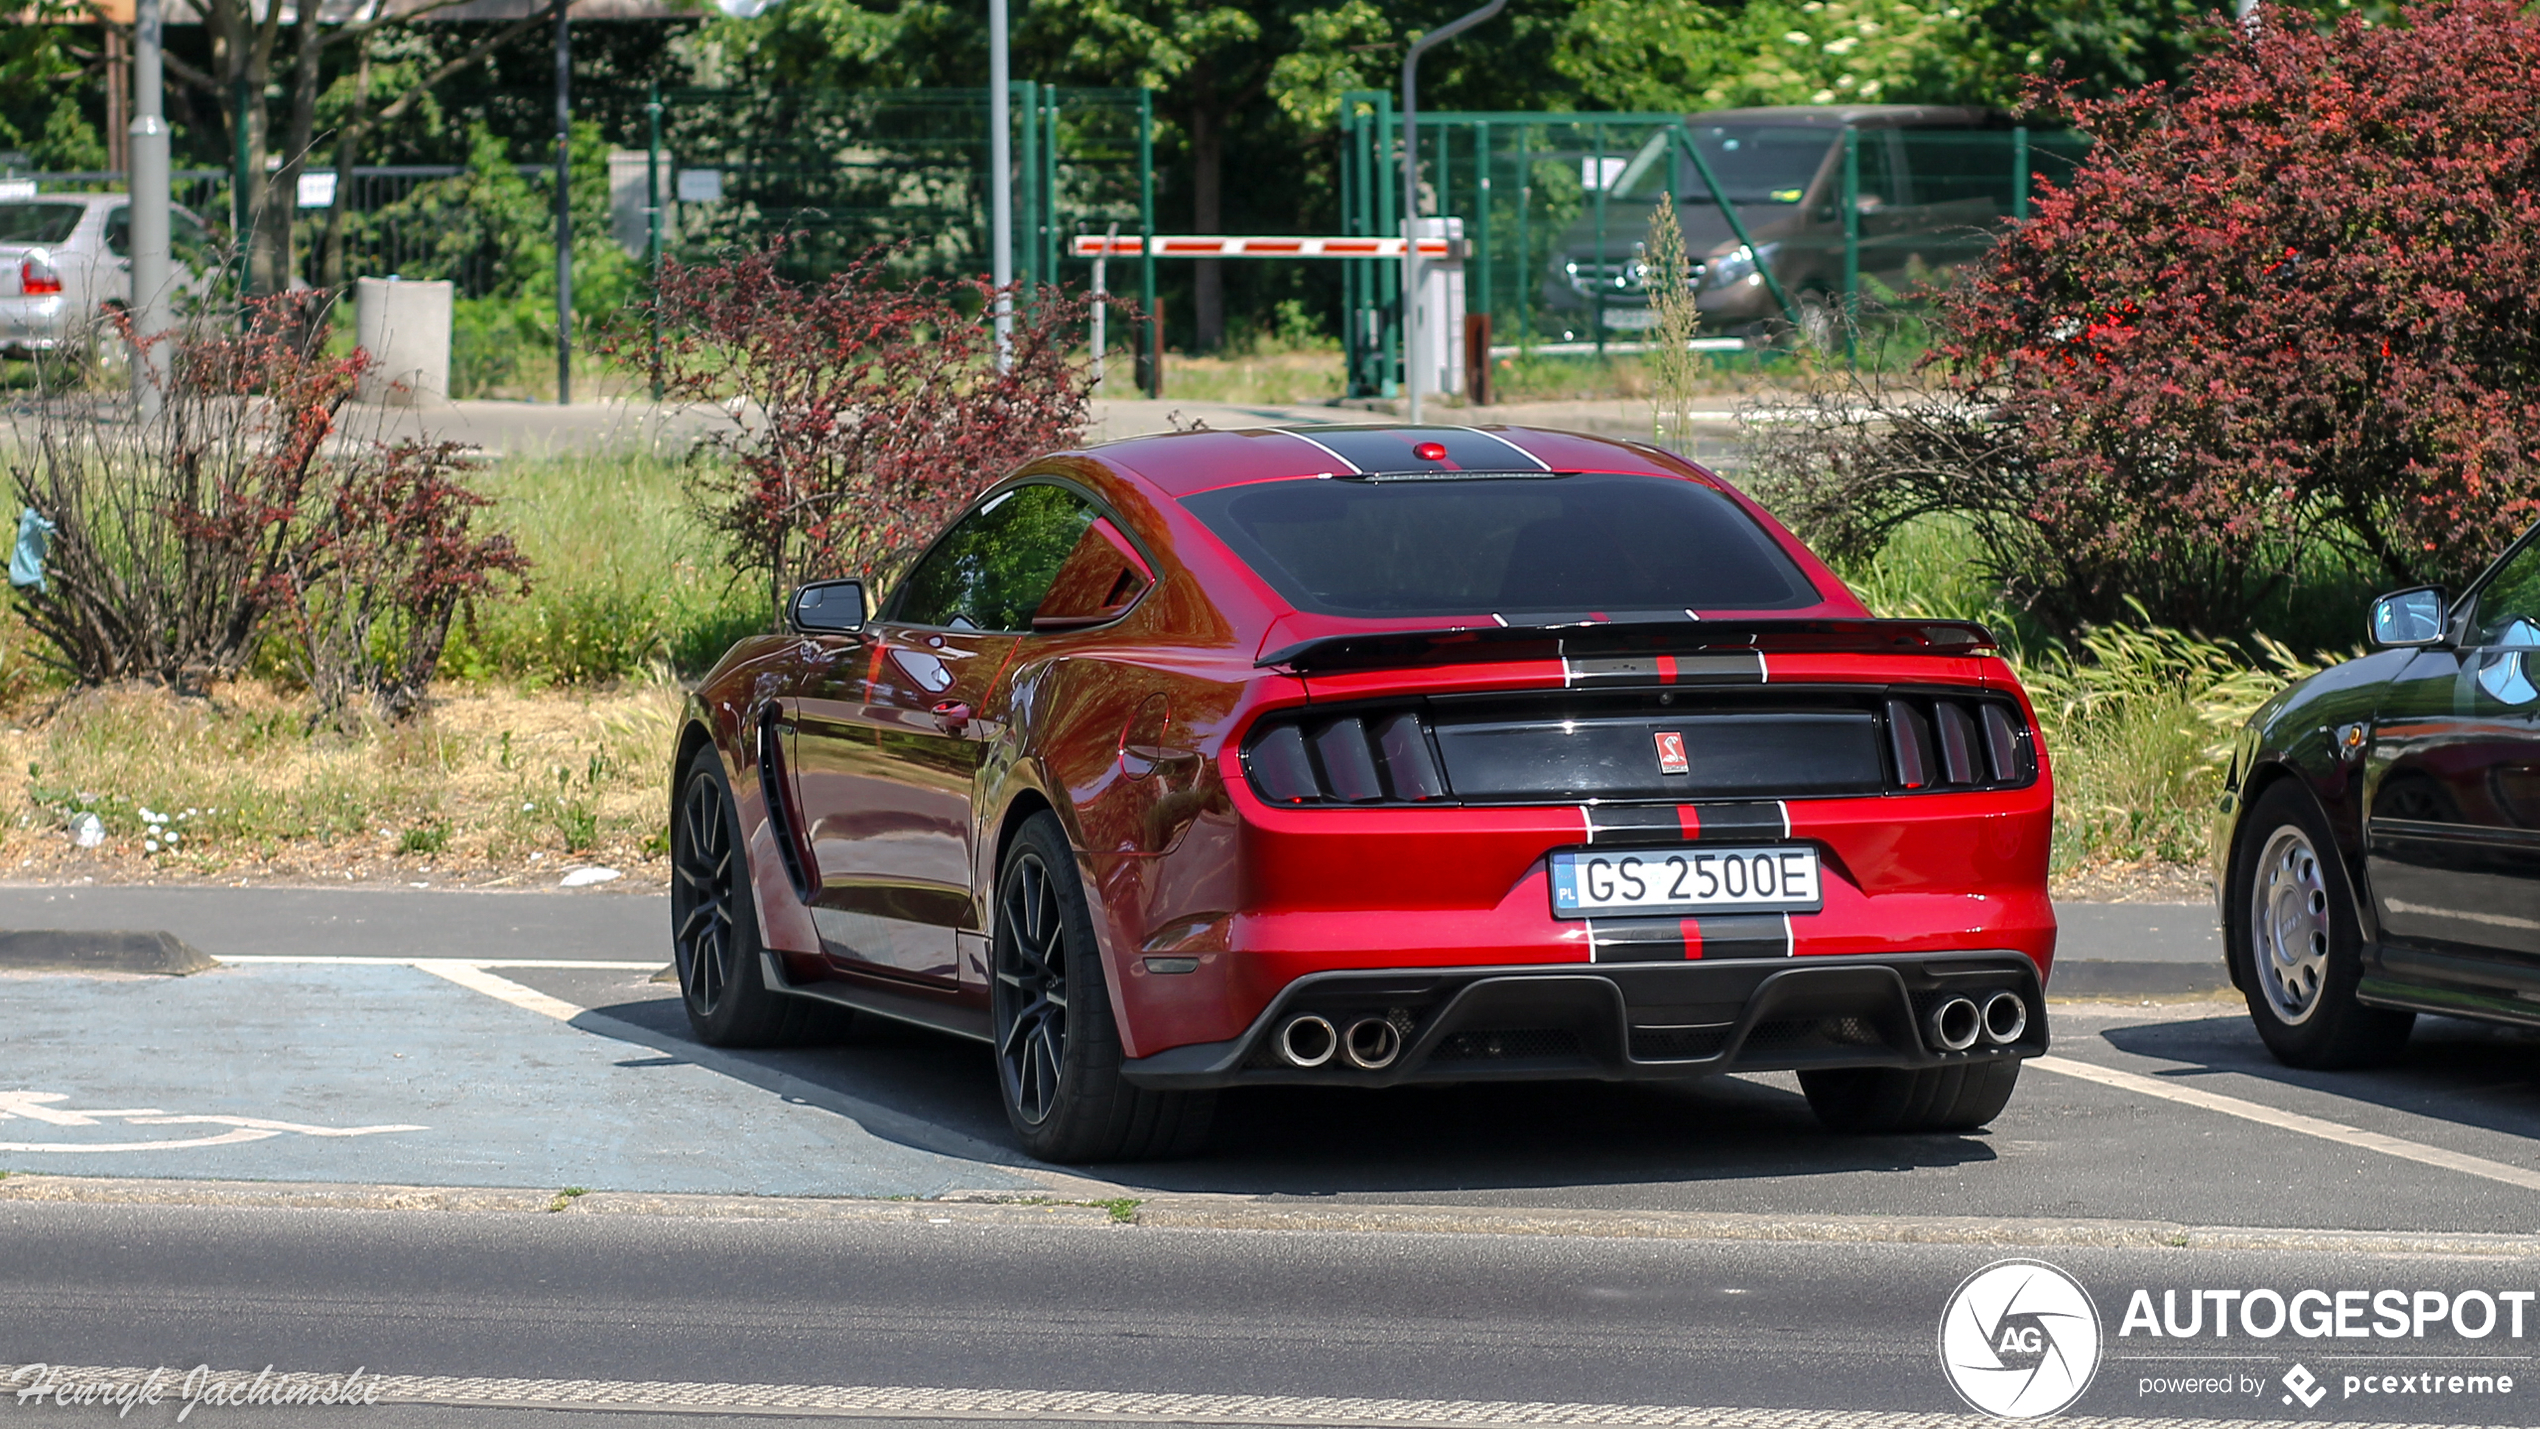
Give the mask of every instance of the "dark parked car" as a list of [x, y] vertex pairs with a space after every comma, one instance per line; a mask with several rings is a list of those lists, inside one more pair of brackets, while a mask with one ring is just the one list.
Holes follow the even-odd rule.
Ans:
[[2281, 1061], [2300, 1067], [2360, 1066], [2396, 1054], [2419, 1011], [2540, 1026], [2540, 683], [2540, 530], [2525, 536], [2455, 600], [2436, 587], [2401, 591], [2373, 603], [2368, 633], [2379, 650], [2301, 681], [2258, 710], [2237, 737], [2213, 854], [2230, 971], [2266, 1044]]
[[[1983, 252], [2015, 207], [2014, 120], [1998, 110], [1943, 105], [1772, 106], [1691, 115], [1686, 127], [1757, 244], [1748, 254], [1670, 132], [1661, 131], [1630, 157], [1607, 189], [1601, 237], [1593, 204], [1556, 240], [1541, 292], [1548, 315], [1586, 338], [1600, 320], [1610, 332], [1640, 330], [1649, 325], [1643, 251], [1658, 197], [1673, 192], [1706, 325], [1734, 328], [1773, 318], [1779, 311], [1756, 265], [1759, 254], [1792, 297], [1819, 306], [1844, 291], [1843, 130], [1858, 128], [1859, 272], [1899, 292], [1926, 277], [1939, 278]], [[2032, 136], [2031, 170], [2059, 173], [2079, 150], [2075, 137], [2057, 130]]]
[[1821, 1120], [1846, 1131], [1967, 1130], [1993, 1117], [2047, 1037], [2042, 991], [2056, 934], [2045, 882], [2052, 785], [2021, 686], [1981, 626], [1875, 618], [1794, 538], [1734, 487], [1655, 448], [1541, 430], [1329, 426], [1155, 436], [1039, 458], [980, 497], [878, 602], [851, 580], [804, 586], [782, 633], [740, 641], [699, 686], [676, 749], [674, 951], [692, 1024], [714, 1045], [782, 1040], [822, 1001], [989, 1042], [1015, 1133], [1033, 1155], [1064, 1160], [1179, 1154], [1197, 1145], [1216, 1089], [1276, 1083], [1346, 1087], [1551, 1078], [1655, 1080], [1794, 1069]]

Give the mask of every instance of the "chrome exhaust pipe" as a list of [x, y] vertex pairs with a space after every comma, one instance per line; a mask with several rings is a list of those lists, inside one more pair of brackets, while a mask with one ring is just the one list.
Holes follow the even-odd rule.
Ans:
[[1360, 1019], [1349, 1027], [1342, 1045], [1342, 1053], [1351, 1065], [1364, 1071], [1380, 1071], [1396, 1061], [1403, 1050], [1400, 1034], [1390, 1021], [1382, 1017], [1371, 1016]]
[[1931, 1042], [1942, 1050], [1953, 1052], [1965, 1051], [1974, 1045], [1980, 1034], [1983, 1018], [1976, 1004], [1968, 996], [1951, 997], [1936, 1005], [1926, 1017], [1926, 1031]]
[[1318, 1067], [1330, 1061], [1338, 1047], [1339, 1039], [1333, 1024], [1319, 1015], [1305, 1014], [1290, 1019], [1282, 1026], [1278, 1038], [1278, 1049], [1281, 1056], [1289, 1065], [1303, 1070]]
[[1983, 1029], [1987, 1040], [1996, 1045], [2006, 1045], [2016, 1042], [2025, 1032], [2027, 1017], [2025, 999], [2015, 992], [1999, 991], [1988, 998], [1983, 1007]]

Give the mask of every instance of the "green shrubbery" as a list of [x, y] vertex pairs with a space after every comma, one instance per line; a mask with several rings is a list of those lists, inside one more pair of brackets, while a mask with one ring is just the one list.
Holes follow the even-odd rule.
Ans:
[[444, 669], [463, 678], [543, 685], [590, 685], [636, 674], [660, 663], [686, 675], [703, 671], [735, 638], [767, 628], [770, 616], [763, 585], [736, 577], [717, 538], [703, 528], [683, 494], [682, 464], [650, 455], [610, 455], [511, 460], [489, 471], [480, 485], [498, 500], [500, 517], [541, 572], [529, 598], [486, 609], [453, 636]]

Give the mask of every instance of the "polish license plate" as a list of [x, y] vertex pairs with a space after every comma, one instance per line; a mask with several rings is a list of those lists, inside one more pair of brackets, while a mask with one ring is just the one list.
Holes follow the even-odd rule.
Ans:
[[1822, 907], [1819, 856], [1814, 846], [1787, 844], [1760, 846], [1684, 846], [1554, 852], [1549, 858], [1554, 916], [1574, 918], [1601, 915], [1687, 915], [1734, 912], [1816, 912]]

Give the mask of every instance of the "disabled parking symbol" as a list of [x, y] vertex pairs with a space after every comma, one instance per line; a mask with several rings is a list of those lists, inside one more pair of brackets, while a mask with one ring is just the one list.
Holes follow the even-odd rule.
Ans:
[[230, 1115], [173, 1113], [157, 1108], [75, 1109], [62, 1105], [71, 1099], [67, 1093], [0, 1091], [0, 1121], [26, 1121], [42, 1126], [65, 1128], [161, 1126], [228, 1128], [206, 1135], [179, 1135], [140, 1140], [104, 1141], [73, 1139], [37, 1141], [0, 1140], [0, 1152], [35, 1153], [98, 1153], [150, 1151], [230, 1145], [288, 1135], [347, 1137], [429, 1130], [425, 1126], [404, 1124], [345, 1127], [327, 1127], [263, 1118]]

